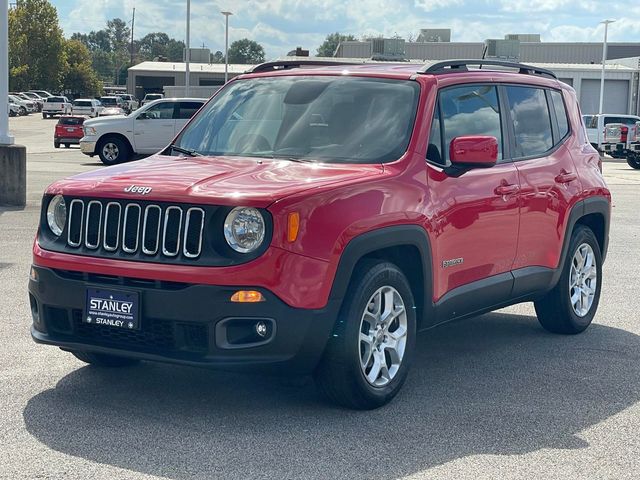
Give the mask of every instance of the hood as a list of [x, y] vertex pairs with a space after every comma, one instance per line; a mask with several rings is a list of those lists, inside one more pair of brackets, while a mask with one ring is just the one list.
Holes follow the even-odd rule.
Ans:
[[329, 164], [301, 163], [284, 160], [261, 159], [241, 157], [179, 157], [156, 155], [143, 160], [105, 168], [71, 177], [51, 185], [47, 191], [52, 194], [61, 193], [70, 195], [111, 198], [141, 198], [161, 201], [223, 205], [244, 205], [264, 208], [275, 201], [296, 193], [310, 189], [383, 173], [383, 165]]
[[[98, 126], [106, 124], [111, 124], [118, 121], [128, 120], [131, 118], [123, 114], [116, 115], [112, 115], [103, 117], [98, 117], [91, 119], [86, 120], [83, 125], [92, 126]], [[114, 107], [103, 107], [103, 112], [112, 108]], [[118, 108], [119, 111], [123, 111], [122, 110]]]

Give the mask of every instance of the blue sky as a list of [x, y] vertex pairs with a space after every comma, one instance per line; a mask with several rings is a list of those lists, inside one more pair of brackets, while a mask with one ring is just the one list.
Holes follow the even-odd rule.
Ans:
[[[369, 35], [401, 36], [405, 38], [423, 28], [452, 28], [452, 41], [482, 41], [487, 38], [501, 38], [508, 33], [541, 33], [543, 41], [602, 41], [603, 29], [597, 23], [606, 17], [618, 20], [609, 27], [609, 41], [640, 41], [640, 2], [598, 0], [358, 0], [191, 0], [192, 21], [191, 28], [191, 45], [198, 46], [204, 45], [213, 51], [224, 49], [224, 20], [219, 11], [228, 9], [234, 13], [230, 20], [230, 41], [246, 37], [260, 42], [266, 49], [267, 57], [277, 57], [298, 46], [314, 51], [326, 35], [332, 32], [350, 33], [359, 38]], [[132, 8], [136, 6], [135, 38], [150, 32], [162, 31], [178, 39], [185, 39], [186, 0], [50, 0], [57, 9], [65, 35], [103, 28], [108, 18], [119, 17], [130, 21]]]

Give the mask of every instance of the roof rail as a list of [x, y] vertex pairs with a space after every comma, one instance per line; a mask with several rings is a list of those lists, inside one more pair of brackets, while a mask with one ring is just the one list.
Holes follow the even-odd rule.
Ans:
[[449, 73], [457, 71], [469, 71], [467, 65], [476, 65], [480, 68], [485, 65], [490, 66], [498, 66], [518, 69], [519, 73], [523, 74], [547, 76], [556, 79], [558, 78], [555, 73], [547, 69], [537, 67], [509, 61], [486, 59], [464, 59], [460, 60], [453, 60], [441, 61], [426, 65], [419, 70], [418, 73], [425, 74], [434, 74]]
[[259, 64], [248, 70], [244, 73], [256, 73], [307, 67], [335, 66], [344, 65], [360, 65], [366, 62], [339, 61], [337, 60], [310, 60], [303, 59], [299, 60], [278, 60]]

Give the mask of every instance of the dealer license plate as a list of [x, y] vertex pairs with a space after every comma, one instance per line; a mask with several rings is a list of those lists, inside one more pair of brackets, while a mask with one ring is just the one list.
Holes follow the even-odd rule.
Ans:
[[136, 292], [132, 292], [117, 290], [98, 289], [88, 288], [86, 295], [86, 303], [84, 313], [83, 322], [89, 324], [100, 326], [133, 330], [138, 330], [140, 327], [139, 314], [139, 294]]

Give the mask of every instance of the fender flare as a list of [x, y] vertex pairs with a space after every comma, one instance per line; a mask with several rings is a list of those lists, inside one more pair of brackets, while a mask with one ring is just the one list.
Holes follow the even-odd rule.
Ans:
[[386, 248], [404, 246], [412, 246], [417, 249], [421, 258], [421, 269], [424, 285], [423, 299], [422, 303], [423, 307], [422, 317], [433, 309], [432, 294], [432, 287], [433, 283], [432, 272], [433, 266], [431, 245], [426, 230], [419, 225], [412, 224], [385, 227], [361, 234], [351, 239], [342, 252], [338, 265], [329, 297], [329, 301], [335, 301], [341, 304], [350, 282], [357, 263], [366, 255]]
[[595, 196], [578, 201], [573, 207], [570, 212], [565, 232], [559, 263], [554, 272], [551, 283], [550, 288], [554, 288], [561, 276], [566, 259], [573, 230], [581, 218], [594, 213], [603, 215], [604, 221], [604, 232], [602, 248], [602, 260], [605, 260], [608, 248], [610, 221], [610, 202], [604, 196]]

